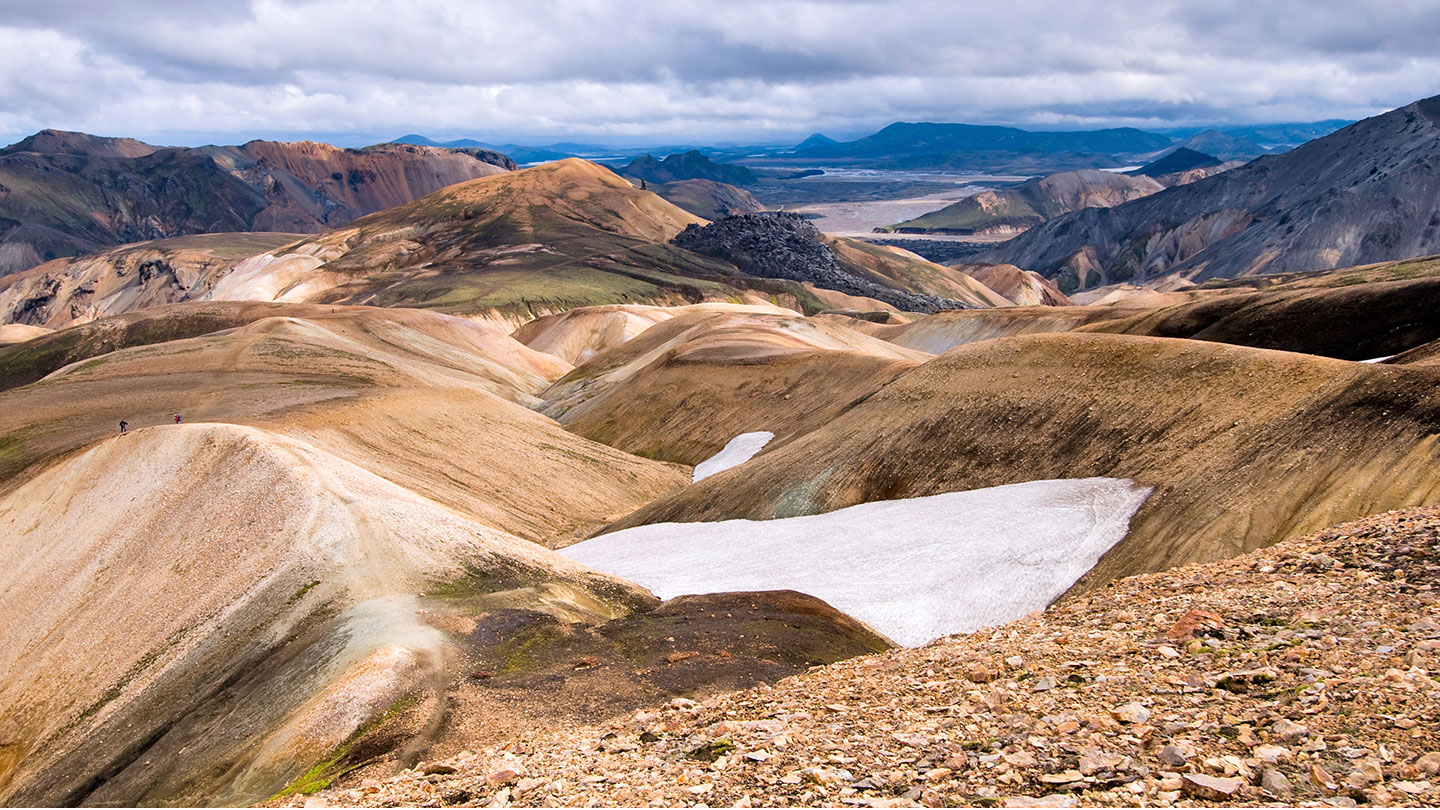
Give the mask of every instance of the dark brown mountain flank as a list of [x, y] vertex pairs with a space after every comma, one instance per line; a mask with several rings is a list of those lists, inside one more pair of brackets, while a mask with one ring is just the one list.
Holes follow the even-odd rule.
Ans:
[[976, 258], [980, 262], [1009, 263], [1056, 278], [1062, 290], [1069, 291], [1115, 282], [1141, 281], [1173, 273], [1197, 280], [1253, 274], [1319, 270], [1440, 253], [1440, 98], [1435, 96], [1354, 124], [1281, 155], [1260, 157], [1247, 165], [1113, 208], [1085, 210], [1056, 218]]
[[1394, 356], [1440, 338], [1440, 259], [1431, 258], [1367, 268], [1355, 268], [1304, 276], [1269, 287], [1215, 291], [1201, 290], [1188, 302], [1135, 313], [1116, 313], [1122, 317], [1078, 327], [1082, 331], [1198, 339], [1362, 361]]
[[508, 157], [485, 150], [456, 150], [388, 143], [360, 149], [342, 149], [324, 144], [253, 141], [238, 147], [160, 148], [127, 139], [115, 139], [46, 130], [0, 151], [0, 276], [50, 260], [121, 244], [198, 233], [248, 231], [318, 232], [375, 211], [417, 199], [444, 186], [514, 168]]
[[1432, 473], [1440, 458], [1434, 427], [1440, 423], [1440, 369], [1371, 365], [1196, 341], [1071, 333], [1025, 336], [965, 345], [906, 373], [826, 425], [766, 451], [739, 468], [714, 475], [646, 506], [614, 527], [737, 518], [764, 519], [819, 513], [869, 501], [928, 495], [1048, 478], [1119, 477], [1155, 488], [1135, 516], [1128, 535], [1076, 587], [1096, 587], [1118, 576], [1224, 558], [1375, 511], [1440, 501], [1440, 483]]

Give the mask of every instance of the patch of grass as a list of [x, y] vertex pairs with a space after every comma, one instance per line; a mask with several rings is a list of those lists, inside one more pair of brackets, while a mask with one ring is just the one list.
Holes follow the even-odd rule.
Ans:
[[274, 801], [289, 795], [299, 794], [308, 795], [326, 789], [337, 779], [363, 765], [363, 760], [352, 761], [348, 758], [357, 741], [381, 726], [394, 717], [420, 704], [421, 697], [417, 692], [396, 699], [382, 716], [364, 725], [353, 733], [347, 741], [336, 748], [326, 757], [266, 800]]
[[20, 440], [14, 437], [0, 437], [0, 480], [3, 480], [21, 471], [35, 460], [34, 456], [26, 450]]
[[302, 586], [286, 603], [287, 607], [292, 606], [298, 602], [311, 590], [322, 582], [319, 580], [314, 580]]
[[689, 752], [688, 758], [704, 762], [714, 762], [721, 757], [735, 749], [734, 743], [727, 738], [719, 738], [705, 743]]
[[342, 764], [342, 761], [349, 752], [349, 744], [338, 747], [331, 757], [317, 764], [304, 774], [270, 797], [266, 801], [272, 801], [297, 793], [305, 795], [313, 794], [330, 786], [333, 781], [359, 766], [354, 763]]
[[110, 355], [105, 355], [83, 362], [73, 367], [65, 373], [65, 376], [75, 375], [100, 366], [104, 364], [110, 359]]

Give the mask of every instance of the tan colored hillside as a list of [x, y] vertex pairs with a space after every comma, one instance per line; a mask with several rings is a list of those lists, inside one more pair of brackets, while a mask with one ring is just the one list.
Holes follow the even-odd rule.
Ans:
[[[436, 313], [339, 307], [332, 315], [329, 307], [303, 316], [269, 316], [229, 330], [112, 352], [59, 369], [42, 383], [0, 392], [0, 447], [5, 447], [5, 477], [114, 433], [121, 418], [134, 428], [169, 423], [177, 411], [188, 421], [226, 421], [262, 426], [322, 447], [404, 486], [503, 530], [539, 542], [560, 542], [613, 519], [686, 480], [681, 473], [575, 437], [526, 407], [547, 384], [569, 369], [562, 360], [531, 350], [491, 327]], [[538, 475], [573, 482], [569, 490], [534, 486]], [[202, 311], [216, 304], [181, 305]]]
[[201, 298], [242, 259], [283, 246], [300, 238], [294, 234], [238, 233], [196, 235], [127, 245], [73, 258], [55, 260], [19, 273], [0, 277], [0, 323], [13, 322], [58, 329], [143, 308]]
[[789, 315], [799, 313], [773, 305], [730, 304], [717, 302], [685, 306], [664, 307], [640, 305], [613, 305], [578, 308], [538, 318], [523, 325], [512, 333], [512, 337], [536, 350], [545, 352], [577, 365], [588, 361], [597, 355], [631, 340], [656, 324], [687, 313], [706, 312], [764, 313]]
[[[4, 680], [0, 695], [8, 756], [0, 766], [0, 794], [9, 804], [243, 802], [278, 790], [293, 777], [296, 763], [321, 759], [446, 668], [447, 639], [417, 618], [417, 595], [450, 583], [505, 593], [523, 604], [541, 593], [576, 610], [617, 614], [647, 603], [649, 596], [626, 583], [590, 572], [533, 544], [474, 522], [314, 447], [261, 430], [231, 425], [189, 424], [151, 428], [105, 441], [35, 477], [0, 501], [0, 523], [9, 527], [0, 600]], [[233, 712], [245, 718], [240, 727], [213, 724]]]
[[1038, 274], [1009, 265], [989, 265], [973, 268], [964, 268], [971, 277], [1003, 296], [1018, 306], [1069, 306], [1072, 302], [1051, 281]]
[[930, 357], [854, 331], [832, 321], [791, 316], [724, 313], [689, 313], [666, 321], [575, 369], [544, 392], [542, 411], [553, 416], [573, 432], [642, 456], [693, 465], [713, 455], [737, 434], [756, 431], [774, 432], [777, 444], [827, 423], [854, 403]]
[[1031, 334], [1068, 332], [1086, 324], [1106, 321], [1131, 313], [1114, 311], [1103, 307], [1043, 307], [1032, 306], [943, 312], [905, 324], [871, 327], [868, 333], [905, 347], [938, 355], [960, 345], [1005, 337]]
[[1202, 342], [1103, 335], [1049, 334], [990, 341], [960, 347], [905, 374], [826, 424], [733, 470], [713, 476], [648, 505], [614, 528], [659, 522], [779, 517], [818, 513], [872, 500], [919, 496], [1040, 479], [1104, 476], [1130, 479], [1155, 491], [1132, 519], [1129, 532], [1076, 587], [1100, 587], [1114, 577], [1232, 556], [1368, 513], [1440, 500], [1440, 483], [1432, 473], [1440, 450], [1433, 427], [1440, 414], [1434, 370], [1370, 365]]
[[[580, 438], [523, 405], [570, 365], [484, 325], [429, 311], [254, 304], [183, 304], [77, 327], [83, 338], [56, 347], [85, 355], [37, 382], [0, 392], [0, 525], [10, 526], [6, 578], [0, 585], [0, 703], [24, 709], [1, 712], [0, 800], [20, 804], [249, 804], [288, 788], [312, 789], [358, 767], [391, 773], [432, 748], [450, 751], [533, 724], [607, 717], [673, 695], [733, 690], [888, 646], [882, 638], [817, 599], [799, 594], [718, 595], [661, 604], [642, 591], [543, 549], [572, 542], [689, 480], [684, 471]], [[554, 692], [557, 677], [565, 681], [563, 701], [532, 697]], [[91, 356], [111, 338], [128, 346]], [[119, 419], [130, 421], [129, 435], [115, 435]]]

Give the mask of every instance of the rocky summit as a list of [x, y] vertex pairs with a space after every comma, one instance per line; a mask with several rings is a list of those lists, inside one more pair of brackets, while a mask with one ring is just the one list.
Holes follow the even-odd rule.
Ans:
[[931, 313], [943, 310], [967, 308], [967, 304], [956, 300], [890, 288], [843, 269], [833, 250], [823, 242], [821, 232], [800, 214], [777, 212], [726, 216], [706, 226], [691, 225], [672, 239], [674, 244], [697, 253], [730, 261], [752, 275], [806, 282], [852, 295], [871, 297], [907, 311]]

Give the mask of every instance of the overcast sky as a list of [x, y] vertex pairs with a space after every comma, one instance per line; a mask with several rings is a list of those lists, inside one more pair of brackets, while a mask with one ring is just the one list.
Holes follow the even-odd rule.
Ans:
[[1440, 1], [1386, 0], [1367, 3], [1318, 0], [910, 1], [827, 0], [663, 0], [597, 1], [381, 0], [4, 0], [0, 26], [0, 134], [5, 143], [47, 126], [182, 145], [263, 137], [309, 137], [356, 146], [409, 133], [535, 143], [561, 139], [613, 142], [784, 142], [818, 131], [853, 138], [896, 120], [952, 121], [1074, 128], [1294, 121], [1364, 117], [1440, 91]]

